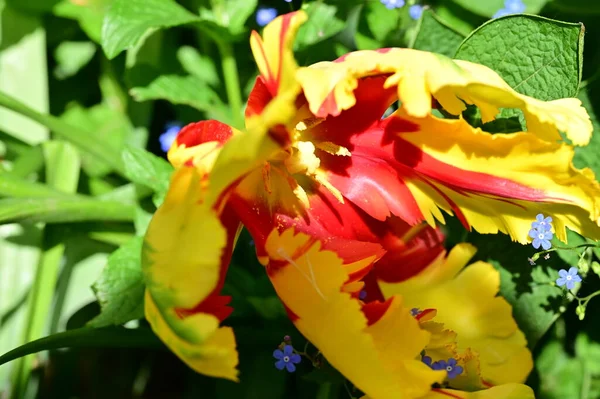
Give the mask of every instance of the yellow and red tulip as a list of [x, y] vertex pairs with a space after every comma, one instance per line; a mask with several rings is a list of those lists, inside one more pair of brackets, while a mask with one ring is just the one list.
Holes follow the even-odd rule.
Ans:
[[[566, 226], [591, 238], [600, 238], [600, 188], [591, 171], [572, 167], [573, 148], [558, 141], [562, 130], [577, 146], [589, 142], [592, 123], [576, 98], [544, 102], [517, 93], [486, 67], [429, 53], [405, 49], [353, 52], [335, 61], [298, 68], [292, 53], [294, 35], [307, 16], [301, 11], [279, 17], [265, 28], [263, 38], [254, 31], [250, 42], [260, 73], [248, 100], [245, 131], [241, 132], [216, 121], [197, 122], [182, 129], [167, 156], [176, 168], [166, 200], [155, 214], [146, 234], [143, 261], [146, 284], [146, 316], [157, 335], [192, 368], [204, 374], [237, 380], [237, 353], [232, 329], [219, 325], [229, 314], [228, 298], [219, 295], [240, 226], [245, 226], [253, 236], [258, 256], [297, 328], [354, 384], [373, 399], [434, 397], [445, 392], [430, 391], [431, 383], [444, 381], [445, 372], [429, 369], [418, 357], [433, 337], [408, 311], [422, 297], [394, 295], [365, 303], [357, 298], [364, 286], [417, 279], [395, 288], [418, 286], [421, 270], [445, 256], [442, 237], [435, 229], [436, 221], [445, 222], [441, 210], [458, 217], [466, 228], [485, 233], [504, 233], [525, 244], [530, 222], [539, 213], [552, 214], [557, 238], [566, 240]], [[433, 99], [450, 114], [459, 115], [467, 103], [478, 106], [485, 122], [494, 119], [499, 107], [520, 108], [524, 111], [528, 132], [492, 135], [472, 127], [462, 119], [442, 119], [431, 114]], [[476, 350], [485, 382], [503, 385], [466, 397], [483, 398], [491, 392], [529, 392], [526, 387], [503, 384], [522, 381], [523, 374], [502, 380], [480, 344], [465, 331], [457, 331], [457, 350]], [[522, 336], [511, 317], [502, 332], [518, 338], [505, 339], [506, 344], [523, 348]], [[439, 290], [453, 290], [453, 282], [471, 274], [470, 269], [439, 286]], [[381, 116], [398, 99], [401, 107], [386, 119]], [[468, 295], [487, 295], [497, 287], [492, 283], [483, 293], [474, 288]], [[491, 301], [505, 321], [508, 308]]]

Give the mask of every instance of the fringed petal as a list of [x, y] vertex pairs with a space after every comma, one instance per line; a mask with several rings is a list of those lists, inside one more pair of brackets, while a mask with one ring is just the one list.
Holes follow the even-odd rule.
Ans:
[[562, 139], [558, 131], [564, 131], [569, 139], [576, 145], [586, 145], [591, 137], [592, 125], [588, 115], [579, 100], [573, 98], [544, 102], [518, 93], [505, 83], [499, 75], [487, 67], [464, 61], [454, 61], [442, 55], [410, 49], [390, 48], [386, 49], [359, 51], [350, 53], [333, 62], [322, 62], [298, 70], [297, 75], [313, 114], [319, 117], [334, 116], [356, 104], [356, 99], [353, 92], [360, 79], [368, 76], [387, 75], [386, 87], [397, 87], [398, 96], [406, 113], [412, 116], [421, 118], [430, 114], [432, 109], [432, 98], [436, 99], [446, 111], [457, 116], [466, 109], [466, 104], [474, 104], [480, 108], [484, 123], [493, 120], [499, 112], [500, 107], [521, 109], [525, 115], [528, 131], [544, 140], [555, 142]]
[[143, 250], [142, 263], [146, 287], [146, 317], [157, 335], [192, 368], [207, 375], [237, 380], [237, 366], [238, 360], [233, 333], [230, 328], [219, 327], [219, 323], [232, 312], [227, 305], [230, 299], [219, 295], [222, 286], [239, 225], [235, 215], [228, 213], [220, 217], [204, 199], [206, 187], [195, 167], [181, 167], [174, 172], [169, 191], [162, 206], [156, 212], [147, 230]]
[[[342, 290], [348, 279], [348, 273], [342, 261], [332, 252], [322, 250], [319, 242], [304, 234], [295, 234], [292, 228], [281, 233], [274, 231], [268, 238], [266, 243], [267, 259], [263, 259], [269, 275], [277, 293], [287, 308], [296, 316], [293, 320], [299, 331], [319, 349], [330, 363], [365, 393], [377, 399], [390, 399], [418, 397], [427, 393], [431, 384], [444, 378], [444, 372], [434, 371], [415, 358], [429, 338], [429, 334], [418, 327], [418, 323], [410, 314], [409, 310], [402, 305], [400, 298], [391, 298], [384, 312], [377, 321], [369, 325], [358, 301]], [[373, 258], [362, 261], [364, 266], [372, 262]], [[399, 333], [404, 339], [397, 339]]]

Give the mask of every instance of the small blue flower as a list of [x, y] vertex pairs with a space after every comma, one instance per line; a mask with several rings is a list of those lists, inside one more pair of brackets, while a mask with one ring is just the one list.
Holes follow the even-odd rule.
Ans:
[[426, 364], [427, 366], [432, 367], [432, 358], [428, 356], [423, 356], [422, 358], [422, 362]]
[[277, 10], [274, 8], [259, 7], [258, 11], [256, 13], [256, 21], [259, 26], [264, 26], [271, 22], [271, 21], [277, 17]]
[[284, 0], [285, 2], [290, 3], [293, 1], [291, 0]]
[[400, 8], [404, 6], [405, 5], [405, 1], [403, 0], [380, 0], [381, 3], [387, 8], [391, 10], [391, 9]]
[[559, 270], [559, 277], [556, 281], [557, 286], [561, 287], [566, 285], [566, 288], [570, 290], [573, 289], [575, 283], [581, 282], [582, 280], [578, 274], [578, 270], [576, 267], [572, 267], [567, 271], [563, 269]]
[[522, 13], [526, 10], [526, 5], [521, 1], [523, 0], [505, 0], [504, 5], [505, 9], [510, 13]]
[[159, 136], [159, 141], [163, 152], [168, 152], [171, 146], [177, 135], [181, 129], [181, 125], [172, 121], [165, 126], [166, 131]]
[[434, 363], [430, 366], [434, 370], [443, 370], [447, 371], [447, 378], [452, 379], [462, 374], [463, 370], [462, 366], [457, 365], [457, 359], [451, 358], [447, 361], [441, 360]]
[[367, 294], [366, 290], [361, 290], [363, 291], [360, 291], [359, 295], [359, 299], [362, 300], [366, 299], [367, 295]]
[[531, 229], [529, 232], [529, 237], [533, 238], [532, 246], [537, 250], [541, 245], [544, 250], [547, 250], [551, 248], [551, 244], [550, 241], [553, 237], [553, 233], [548, 231], [544, 231], [539, 229]]
[[411, 311], [411, 315], [414, 317], [420, 314], [421, 313], [423, 312], [417, 308], [412, 308]]
[[421, 16], [423, 12], [424, 7], [421, 5], [416, 4], [409, 7], [409, 16], [414, 20], [418, 20]]
[[531, 226], [534, 230], [535, 229], [546, 231], [550, 231], [552, 228], [552, 217], [549, 216], [545, 218], [543, 214], [538, 214], [536, 217], [536, 221], [532, 222]]
[[273, 353], [273, 357], [278, 360], [275, 364], [275, 366], [278, 370], [282, 370], [285, 368], [288, 372], [293, 373], [296, 369], [295, 364], [301, 363], [301, 356], [293, 352], [293, 347], [290, 345], [285, 345], [283, 351], [277, 348]]

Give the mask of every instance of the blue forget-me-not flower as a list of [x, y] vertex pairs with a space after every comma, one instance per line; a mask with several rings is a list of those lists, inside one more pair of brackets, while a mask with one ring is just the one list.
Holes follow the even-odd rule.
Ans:
[[159, 138], [160, 145], [163, 152], [168, 152], [171, 146], [177, 135], [181, 129], [181, 124], [174, 122], [170, 122], [165, 127], [165, 132], [160, 135]]
[[536, 249], [542, 247], [545, 251], [551, 248], [550, 240], [552, 239], [553, 235], [551, 231], [552, 227], [551, 225], [552, 219], [550, 216], [546, 217], [542, 214], [538, 214], [535, 221], [531, 224], [532, 228], [529, 232], [529, 237], [533, 238], [532, 246]]
[[536, 221], [532, 222], [532, 227], [533, 229], [537, 229], [545, 231], [550, 231], [552, 227], [551, 224], [553, 219], [549, 216], [545, 218], [543, 214], [538, 214], [536, 217]]
[[403, 0], [381, 0], [381, 3], [387, 8], [391, 10], [391, 9], [400, 8], [404, 6], [405, 5], [405, 1]]
[[277, 11], [275, 8], [259, 7], [256, 13], [256, 21], [259, 26], [264, 26], [271, 22], [271, 21], [277, 17]]
[[457, 360], [451, 357], [448, 361], [440, 360], [432, 364], [431, 367], [434, 370], [443, 370], [447, 371], [447, 376], [450, 380], [460, 375], [463, 371], [463, 367], [457, 364]]
[[532, 244], [535, 249], [539, 249], [541, 245], [541, 247], [545, 250], [551, 249], [551, 245], [550, 241], [553, 237], [553, 233], [549, 231], [546, 231], [538, 229], [531, 229], [529, 232], [529, 237], [533, 238]]
[[421, 16], [423, 12], [424, 7], [421, 5], [415, 4], [409, 7], [409, 16], [414, 20], [418, 20]]
[[494, 14], [492, 18], [498, 18], [507, 15], [521, 13], [525, 12], [526, 6], [522, 0], [505, 0], [504, 4], [504, 8], [500, 9]]
[[301, 356], [293, 352], [293, 347], [290, 345], [285, 345], [283, 350], [277, 349], [273, 352], [273, 357], [278, 360], [275, 363], [275, 367], [280, 370], [286, 369], [290, 373], [295, 372], [296, 368], [295, 364], [301, 363]]
[[578, 274], [578, 270], [576, 267], [572, 267], [567, 271], [563, 269], [559, 270], [559, 277], [556, 281], [557, 286], [561, 287], [564, 286], [569, 290], [573, 289], [575, 283], [581, 282], [582, 280]]

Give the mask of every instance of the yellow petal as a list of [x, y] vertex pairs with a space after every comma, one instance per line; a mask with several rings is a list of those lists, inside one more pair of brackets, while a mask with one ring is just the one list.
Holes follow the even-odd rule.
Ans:
[[308, 15], [303, 11], [297, 11], [280, 16], [276, 18], [265, 27], [262, 39], [256, 31], [252, 32], [250, 40], [251, 48], [260, 73], [266, 85], [272, 96], [279, 95], [297, 87], [298, 84], [295, 79], [295, 74], [297, 67], [292, 50], [295, 36], [298, 29], [306, 20]]
[[[358, 301], [342, 290], [348, 278], [348, 271], [334, 252], [321, 250], [321, 243], [304, 234], [294, 234], [293, 228], [280, 233], [273, 231], [268, 237], [265, 248], [269, 256], [267, 271], [278, 295], [289, 310], [295, 325], [304, 336], [319, 349], [329, 362], [363, 392], [377, 399], [413, 398], [426, 393], [433, 382], [443, 380], [445, 372], [433, 371], [416, 358], [428, 340], [429, 334], [419, 328], [418, 324], [399, 298], [392, 299], [386, 312], [377, 322], [369, 326]], [[365, 259], [364, 264], [368, 265], [374, 259]]]
[[214, 376], [237, 380], [237, 356], [233, 332], [228, 328], [219, 328], [219, 319], [213, 314], [199, 312], [183, 318], [179, 310], [192, 309], [209, 297], [219, 284], [221, 268], [227, 266], [221, 264], [222, 253], [230, 238], [215, 211], [204, 200], [206, 186], [194, 167], [184, 167], [175, 170], [168, 193], [162, 205], [155, 214], [147, 230], [143, 250], [142, 263], [146, 287], [146, 316], [156, 334], [178, 355], [189, 365], [199, 372]]
[[[523, 334], [518, 328], [512, 316], [512, 308], [504, 298], [496, 296], [499, 290], [500, 281], [499, 274], [491, 265], [483, 262], [476, 262], [465, 269], [455, 277], [442, 282], [428, 277], [432, 274], [443, 275], [437, 269], [444, 268], [444, 264], [433, 262], [434, 270], [425, 269], [421, 274], [403, 282], [390, 284], [380, 281], [379, 283], [385, 298], [395, 295], [403, 295], [407, 307], [426, 308], [433, 308], [437, 310], [435, 321], [440, 323], [457, 334], [457, 351], [462, 352], [469, 348], [479, 354], [483, 380], [495, 385], [513, 382], [523, 382], [533, 367], [531, 354], [526, 348], [526, 341]], [[448, 266], [453, 272], [445, 275], [451, 276], [459, 263], [466, 264], [474, 252], [468, 250], [468, 244], [459, 244], [450, 252]]]
[[439, 208], [451, 214], [458, 209], [468, 224], [481, 233], [505, 232], [521, 243], [529, 243], [528, 232], [536, 214], [541, 213], [552, 216], [554, 230], [559, 240], [566, 241], [566, 227], [592, 239], [600, 239], [600, 186], [589, 169], [578, 170], [572, 164], [574, 153], [573, 148], [565, 144], [547, 143], [527, 133], [497, 134], [493, 135], [471, 127], [463, 120], [444, 120], [429, 116], [418, 119], [399, 112], [400, 116], [419, 126], [419, 132], [398, 135], [405, 144], [405, 152], [413, 151], [420, 161], [410, 165], [421, 177], [407, 180], [407, 184], [426, 220], [431, 224], [435, 217], [443, 222]]
[[591, 138], [592, 126], [587, 113], [579, 100], [573, 98], [544, 102], [518, 93], [507, 85], [497, 73], [484, 66], [464, 61], [455, 61], [438, 54], [409, 49], [391, 48], [392, 49], [369, 50], [353, 52], [334, 62], [322, 62], [298, 70], [297, 75], [312, 112], [319, 117], [338, 114], [343, 110], [351, 108], [355, 103], [354, 91], [358, 79], [367, 76], [390, 74], [385, 87], [397, 86], [402, 107], [410, 116], [423, 117], [430, 115], [433, 95], [450, 114], [458, 115], [466, 108], [465, 104], [474, 104], [480, 108], [485, 123], [494, 119], [500, 107], [521, 109], [525, 115], [528, 131], [547, 141], [557, 141], [561, 139], [559, 131], [564, 131], [567, 137], [577, 145], [586, 145]]
[[466, 392], [449, 389], [435, 389], [425, 396], [418, 399], [503, 399], [535, 399], [534, 393], [532, 389], [525, 385], [512, 383], [514, 384], [506, 384], [475, 392]]
[[153, 330], [170, 349], [192, 369], [205, 375], [238, 381], [236, 367], [238, 363], [238, 357], [233, 329], [229, 327], [219, 327], [219, 320], [214, 316], [208, 314], [200, 313], [181, 319], [168, 308], [163, 311], [170, 313], [167, 317], [157, 306], [147, 289], [145, 297], [145, 314]]

